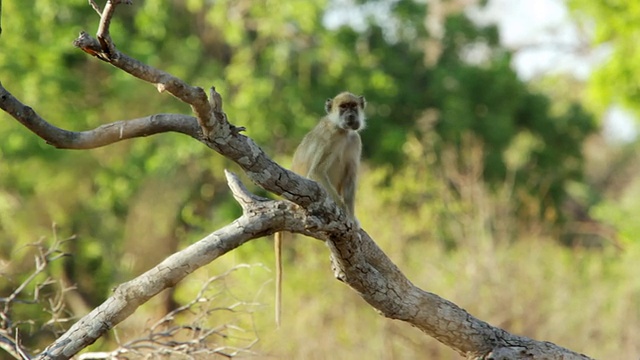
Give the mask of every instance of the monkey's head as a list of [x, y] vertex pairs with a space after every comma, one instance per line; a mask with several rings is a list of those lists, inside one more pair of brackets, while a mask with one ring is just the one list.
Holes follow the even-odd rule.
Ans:
[[357, 131], [362, 130], [365, 126], [364, 108], [366, 107], [366, 99], [362, 96], [357, 96], [348, 92], [342, 92], [332, 99], [330, 98], [325, 101], [325, 109], [328, 115], [329, 119], [342, 129], [347, 130], [352, 130]]

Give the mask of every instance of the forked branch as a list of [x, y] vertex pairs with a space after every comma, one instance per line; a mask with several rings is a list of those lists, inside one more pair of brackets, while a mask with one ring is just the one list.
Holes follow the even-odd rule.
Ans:
[[176, 132], [199, 138], [202, 134], [195, 117], [177, 114], [156, 114], [142, 118], [113, 122], [88, 131], [71, 131], [59, 128], [51, 124], [44, 119], [31, 108], [21, 102], [5, 89], [0, 82], [0, 107], [26, 127], [54, 147], [64, 149], [92, 149], [112, 144], [116, 142], [137, 137], [142, 137], [164, 132]]
[[227, 179], [236, 199], [242, 200], [244, 214], [232, 223], [212, 233], [203, 239], [172, 255], [150, 270], [134, 279], [122, 284], [115, 289], [113, 295], [102, 304], [74, 324], [64, 335], [59, 338], [36, 358], [41, 359], [67, 359], [92, 343], [134, 312], [138, 307], [163, 290], [172, 287], [189, 274], [248, 241], [271, 234], [274, 229], [283, 229], [286, 217], [288, 224], [297, 224], [290, 231], [303, 231], [304, 225], [300, 220], [302, 211], [288, 202], [263, 199], [249, 193], [233, 174], [227, 172]]
[[[166, 91], [191, 106], [206, 139], [213, 130], [212, 110], [203, 89], [199, 87], [193, 87], [176, 77], [138, 61], [118, 51], [109, 34], [109, 27], [117, 5], [122, 3], [131, 4], [131, 0], [108, 0], [102, 13], [96, 40], [83, 31], [73, 43], [77, 47], [89, 54], [113, 65], [138, 78], [155, 85], [159, 92]], [[98, 7], [93, 3], [94, 9]]]

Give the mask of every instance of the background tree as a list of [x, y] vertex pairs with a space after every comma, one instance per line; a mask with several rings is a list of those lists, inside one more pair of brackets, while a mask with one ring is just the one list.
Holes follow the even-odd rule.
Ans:
[[640, 10], [631, 4], [600, 1], [569, 0], [568, 3], [585, 34], [592, 42], [593, 47], [609, 48], [610, 55], [607, 59], [593, 74], [589, 82], [590, 98], [592, 100], [594, 109], [601, 112], [613, 105], [621, 105], [638, 113], [640, 100], [640, 90], [638, 86], [639, 75], [633, 59], [638, 57], [638, 50], [634, 44], [634, 40], [637, 36], [639, 29], [636, 21], [640, 18]]
[[607, 149], [593, 149], [599, 160], [591, 169], [594, 187], [602, 194], [607, 194], [591, 210], [591, 215], [595, 218], [615, 226], [618, 231], [618, 237], [624, 243], [638, 243], [637, 233], [640, 229], [636, 223], [624, 220], [640, 211], [640, 204], [635, 200], [638, 190], [638, 135], [639, 94], [637, 81], [640, 76], [634, 61], [638, 56], [638, 50], [633, 42], [640, 30], [636, 20], [640, 15], [638, 9], [630, 4], [599, 1], [588, 1], [572, 0], [567, 2], [577, 26], [592, 51], [599, 51], [607, 55], [591, 74], [586, 85], [586, 102], [593, 112], [608, 120], [611, 128], [611, 121], [627, 122], [625, 129], [617, 132], [622, 132], [622, 139]]

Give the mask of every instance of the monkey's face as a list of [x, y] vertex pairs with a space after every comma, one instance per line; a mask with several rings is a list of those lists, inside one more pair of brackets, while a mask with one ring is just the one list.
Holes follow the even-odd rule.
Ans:
[[352, 130], [357, 131], [363, 129], [365, 124], [364, 109], [366, 105], [366, 101], [363, 96], [356, 96], [350, 93], [345, 92], [340, 94], [333, 99], [328, 99], [325, 105], [327, 111], [334, 122], [340, 127], [346, 130]]
[[338, 106], [339, 118], [341, 119], [340, 123], [342, 128], [347, 129], [355, 130], [356, 131], [360, 129], [362, 124], [361, 119], [361, 110], [358, 103], [353, 102], [346, 102], [342, 103]]

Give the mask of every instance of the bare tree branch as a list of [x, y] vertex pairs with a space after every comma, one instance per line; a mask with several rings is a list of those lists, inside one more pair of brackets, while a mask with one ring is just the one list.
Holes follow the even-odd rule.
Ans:
[[[283, 228], [283, 219], [297, 213], [300, 219], [302, 210], [295, 207], [290, 203], [265, 199], [250, 195], [235, 176], [227, 172], [228, 180], [232, 185], [236, 198], [242, 199], [244, 214], [234, 222], [211, 234], [181, 251], [170, 256], [152, 269], [132, 280], [117, 287], [111, 297], [73, 325], [63, 336], [59, 338], [36, 358], [41, 359], [67, 359], [96, 340], [106, 332], [133, 313], [141, 305], [164, 289], [172, 287], [186, 276], [224, 254], [250, 240], [265, 236]], [[286, 230], [304, 232], [304, 224], [298, 220], [297, 226]]]
[[107, 0], [105, 7], [101, 15], [101, 19], [98, 31], [97, 32], [97, 37], [101, 45], [101, 47], [108, 60], [111, 59], [111, 55], [115, 53], [115, 47], [112, 41], [109, 33], [109, 29], [112, 17], [115, 13], [116, 6], [122, 3], [127, 4], [131, 4], [131, 0]]
[[97, 14], [101, 16], [101, 10], [100, 8], [94, 0], [88, 0], [88, 1], [91, 6], [97, 13]]
[[77, 132], [61, 129], [49, 123], [41, 117], [31, 108], [23, 104], [4, 88], [0, 82], [0, 107], [26, 127], [54, 147], [64, 149], [90, 149], [105, 146], [119, 141], [138, 137], [142, 137], [164, 132], [179, 132], [197, 138], [202, 136], [195, 117], [178, 114], [158, 114], [136, 119], [119, 121], [101, 126], [93, 130]]
[[10, 334], [4, 330], [0, 328], [0, 348], [16, 359], [21, 360], [28, 360], [32, 358], [28, 353], [22, 346], [20, 340], [19, 332], [16, 328], [15, 335]]
[[347, 217], [338, 206], [334, 206], [330, 197], [324, 196], [325, 192], [317, 183], [283, 168], [272, 160], [249, 138], [239, 133], [244, 128], [234, 126], [227, 121], [227, 116], [221, 110], [221, 96], [212, 88], [212, 98], [218, 98], [220, 103], [213, 112], [213, 117], [217, 119], [214, 134], [211, 139], [204, 139], [195, 118], [189, 116], [176, 114], [159, 114], [137, 119], [120, 121], [104, 125], [92, 130], [76, 132], [61, 129], [49, 123], [41, 117], [31, 108], [23, 104], [0, 84], [0, 107], [30, 130], [50, 144], [58, 148], [77, 149], [89, 149], [108, 145], [118, 141], [171, 131], [185, 134], [193, 137], [224, 156], [238, 163], [256, 184], [305, 208], [318, 217], [329, 216], [329, 219], [344, 221]]
[[[197, 295], [189, 302], [171, 311], [146, 329], [146, 335], [123, 343], [115, 350], [108, 352], [83, 353], [79, 358], [83, 360], [96, 359], [118, 359], [130, 354], [140, 358], [161, 358], [169, 354], [174, 353], [181, 357], [209, 358], [217, 355], [227, 358], [231, 358], [241, 354], [246, 355], [258, 355], [251, 350], [259, 339], [255, 329], [248, 330], [229, 324], [211, 326], [209, 318], [219, 311], [228, 311], [236, 313], [252, 314], [251, 309], [260, 304], [251, 302], [237, 301], [232, 304], [223, 306], [215, 305], [224, 291], [214, 290], [214, 285], [219, 283], [234, 271], [251, 267], [246, 264], [240, 264], [220, 275], [212, 277], [205, 281]], [[234, 339], [243, 345], [239, 347], [223, 343], [213, 338], [224, 339]], [[250, 337], [239, 338], [236, 334], [251, 333]]]
[[[309, 232], [326, 240], [332, 253], [332, 262], [336, 277], [353, 288], [370, 304], [387, 317], [407, 321], [467, 357], [475, 359], [486, 358], [492, 354], [502, 354], [504, 359], [589, 359], [587, 357], [546, 342], [542, 342], [511, 334], [475, 318], [453, 303], [415, 287], [379, 248], [364, 230], [354, 231]], [[143, 275], [118, 287], [107, 301], [79, 321], [66, 333], [39, 355], [37, 359], [66, 359], [85, 347], [132, 313], [136, 308], [162, 290], [175, 284], [187, 275], [218, 257], [252, 239], [280, 230], [308, 233], [303, 229], [304, 224], [299, 219], [304, 217], [302, 210], [288, 203], [264, 199], [248, 193], [235, 176], [228, 173], [228, 178], [236, 198], [243, 204], [244, 214], [234, 222], [170, 257]], [[284, 223], [298, 225], [285, 228]], [[281, 218], [289, 218], [285, 223]]]
[[[205, 138], [208, 138], [212, 131], [213, 127], [213, 123], [212, 110], [203, 89], [199, 87], [195, 87], [191, 86], [180, 79], [165, 72], [154, 68], [128, 56], [118, 51], [108, 35], [108, 28], [104, 21], [101, 21], [101, 30], [99, 30], [100, 41], [89, 36], [84, 30], [74, 42], [74, 45], [87, 53], [113, 65], [138, 78], [147, 82], [154, 84], [159, 92], [167, 91], [177, 98], [190, 105], [198, 120]], [[113, 13], [106, 10], [102, 13], [110, 16]], [[108, 10], [113, 11], [113, 6]]]
[[[44, 305], [45, 310], [51, 314], [51, 318], [44, 326], [68, 321], [69, 319], [61, 314], [65, 313], [63, 295], [69, 288], [50, 278], [40, 281], [35, 281], [39, 276], [45, 273], [51, 263], [70, 254], [63, 252], [61, 248], [65, 242], [76, 239], [72, 237], [65, 240], [58, 240], [55, 224], [53, 228], [54, 242], [47, 247], [40, 241], [30, 245], [36, 249], [34, 257], [35, 268], [32, 273], [17, 286], [9, 296], [0, 298], [0, 348], [17, 359], [31, 359], [31, 356], [21, 343], [19, 326], [26, 323], [32, 323], [31, 320], [12, 319], [13, 306], [17, 303], [28, 303], [40, 307]], [[53, 299], [41, 297], [40, 293], [42, 289], [52, 286], [61, 285], [56, 289]], [[26, 294], [25, 290], [31, 286], [34, 287], [33, 294]]]

